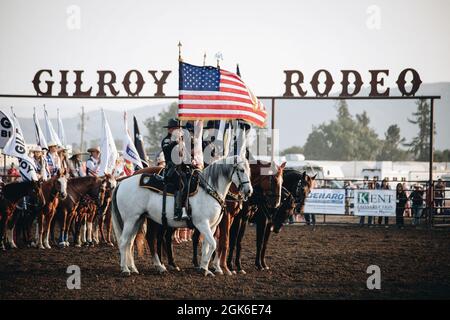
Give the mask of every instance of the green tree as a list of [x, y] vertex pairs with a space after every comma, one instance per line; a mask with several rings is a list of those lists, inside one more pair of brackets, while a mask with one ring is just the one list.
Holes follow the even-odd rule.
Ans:
[[166, 109], [160, 112], [157, 117], [153, 116], [144, 121], [149, 133], [145, 138], [148, 143], [148, 149], [151, 153], [155, 153], [159, 151], [161, 147], [160, 145], [162, 140], [167, 133], [167, 130], [163, 126], [167, 125], [168, 120], [171, 118], [177, 118], [178, 106], [176, 102], [174, 102]]
[[304, 151], [302, 147], [300, 146], [292, 146], [288, 148], [287, 148], [282, 151], [281, 151], [280, 155], [293, 154], [303, 154]]
[[446, 149], [444, 150], [436, 150], [434, 154], [434, 161], [437, 162], [450, 162], [450, 149]]
[[429, 155], [430, 147], [429, 143], [430, 139], [430, 107], [428, 103], [425, 99], [420, 99], [417, 103], [417, 111], [412, 114], [413, 119], [408, 119], [409, 122], [418, 126], [419, 130], [418, 135], [412, 139], [411, 143], [406, 143], [405, 146], [409, 147], [409, 151], [414, 154], [416, 161], [427, 161]]
[[349, 112], [348, 106], [345, 100], [340, 100], [337, 112], [337, 119], [313, 128], [313, 130], [308, 137], [304, 147], [304, 154], [307, 159], [328, 160], [374, 160], [381, 144], [375, 131], [369, 127], [370, 120], [366, 112], [356, 116], [356, 121]]
[[400, 128], [396, 125], [390, 125], [385, 133], [385, 139], [382, 143], [381, 150], [377, 156], [377, 160], [382, 161], [405, 161], [408, 157], [408, 152], [400, 148], [401, 145], [405, 143], [405, 138], [402, 138], [400, 134]]

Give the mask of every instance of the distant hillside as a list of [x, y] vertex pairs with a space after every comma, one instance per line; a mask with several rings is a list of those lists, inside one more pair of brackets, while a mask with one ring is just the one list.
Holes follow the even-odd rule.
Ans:
[[[336, 102], [331, 100], [317, 101], [307, 100], [297, 101], [277, 101], [276, 127], [280, 129], [280, 150], [295, 145], [303, 145], [313, 126], [316, 126], [323, 122], [336, 118]], [[402, 135], [409, 141], [417, 132], [417, 127], [406, 121], [416, 109], [414, 100], [403, 101], [395, 100], [383, 100], [379, 101], [369, 100], [360, 100], [356, 101], [347, 101], [351, 114], [360, 113], [366, 110], [371, 120], [371, 127], [375, 128], [380, 137], [384, 136], [385, 131], [389, 125], [396, 124], [400, 125]], [[440, 95], [442, 99], [436, 101], [435, 108], [436, 130], [436, 149], [443, 149], [450, 148], [450, 83], [442, 83], [422, 84], [420, 91], [417, 95]], [[156, 115], [171, 103], [162, 104], [144, 106], [128, 110], [129, 126], [132, 130], [132, 115], [136, 116], [139, 122], [142, 133], [146, 136], [150, 134], [144, 125], [144, 121], [148, 118]], [[86, 127], [85, 141], [89, 142], [100, 137], [101, 114], [99, 110], [87, 112], [88, 119]], [[115, 139], [121, 140], [123, 133], [123, 112], [105, 110]], [[80, 132], [78, 128], [79, 117], [62, 118], [64, 124], [69, 143], [80, 143]], [[30, 118], [19, 118], [27, 141], [32, 144], [35, 140], [32, 119], [32, 113], [30, 109]], [[401, 95], [395, 87], [391, 92], [392, 97]], [[360, 94], [368, 96], [368, 89], [364, 88]], [[265, 101], [270, 114], [270, 101]], [[52, 120], [55, 126], [56, 121]]]

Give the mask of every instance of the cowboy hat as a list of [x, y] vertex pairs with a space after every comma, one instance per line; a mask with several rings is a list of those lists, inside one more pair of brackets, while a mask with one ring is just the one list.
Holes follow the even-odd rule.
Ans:
[[55, 141], [51, 141], [47, 144], [48, 148], [49, 148], [53, 146], [57, 147], [58, 145]]
[[40, 146], [36, 145], [31, 145], [29, 149], [30, 152], [42, 152], [42, 148]]
[[171, 128], [180, 127], [180, 123], [178, 119], [172, 118], [168, 120], [168, 122], [167, 126], [163, 126], [163, 128]]
[[100, 148], [98, 147], [92, 147], [90, 148], [86, 151], [90, 153], [95, 152], [99, 152], [100, 154]]

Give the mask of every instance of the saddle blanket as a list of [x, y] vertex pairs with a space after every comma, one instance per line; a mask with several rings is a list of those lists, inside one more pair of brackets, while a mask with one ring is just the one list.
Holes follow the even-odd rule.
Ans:
[[[164, 178], [157, 174], [148, 174], [144, 173], [141, 177], [139, 182], [139, 186], [161, 194], [163, 194], [164, 184]], [[198, 180], [196, 176], [195, 176], [190, 179], [189, 196], [190, 197], [194, 195], [198, 192], [199, 185]], [[172, 183], [168, 183], [166, 191], [168, 196], [173, 196], [177, 190], [176, 185]], [[186, 186], [183, 191], [187, 192]]]

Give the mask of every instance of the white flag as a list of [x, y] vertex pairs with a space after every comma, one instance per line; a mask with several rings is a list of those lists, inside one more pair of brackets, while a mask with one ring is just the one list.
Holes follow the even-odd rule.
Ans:
[[99, 175], [102, 176], [106, 174], [113, 174], [116, 165], [116, 161], [118, 157], [118, 153], [114, 141], [104, 110], [102, 108], [102, 119], [103, 127], [102, 125], [101, 146], [101, 153], [100, 162]]
[[58, 146], [62, 146], [62, 144], [55, 130], [54, 129], [52, 124], [48, 116], [47, 110], [45, 108], [44, 110], [44, 114], [46, 127], [46, 136], [47, 140], [49, 143], [52, 142], [56, 143]]
[[128, 113], [124, 112], [124, 129], [125, 127], [124, 136], [124, 141], [123, 158], [139, 168], [143, 169], [141, 158], [140, 160], [139, 154], [133, 142], [129, 133], [127, 121], [127, 114]]
[[62, 121], [60, 115], [59, 109], [57, 109], [57, 113], [58, 129], [58, 137], [59, 137], [62, 144], [62, 146], [66, 146], [65, 132], [64, 129]]
[[203, 148], [202, 142], [203, 130], [203, 120], [196, 120], [194, 123], [194, 152], [193, 159], [194, 157], [194, 162], [198, 168], [203, 169], [204, 165]]
[[34, 122], [35, 129], [36, 143], [39, 146], [44, 149], [48, 149], [47, 141], [46, 140], [42, 130], [40, 126], [39, 121], [36, 114], [36, 110], [34, 110], [33, 118]]
[[26, 181], [32, 181], [30, 180], [38, 181], [37, 177], [36, 170], [34, 162], [28, 155], [26, 149], [26, 145], [19, 122], [12, 111], [12, 116], [9, 120], [13, 128], [12, 135], [10, 139], [5, 146], [3, 150], [4, 154], [6, 154], [13, 157], [17, 157], [19, 160], [19, 170], [23, 180]]

